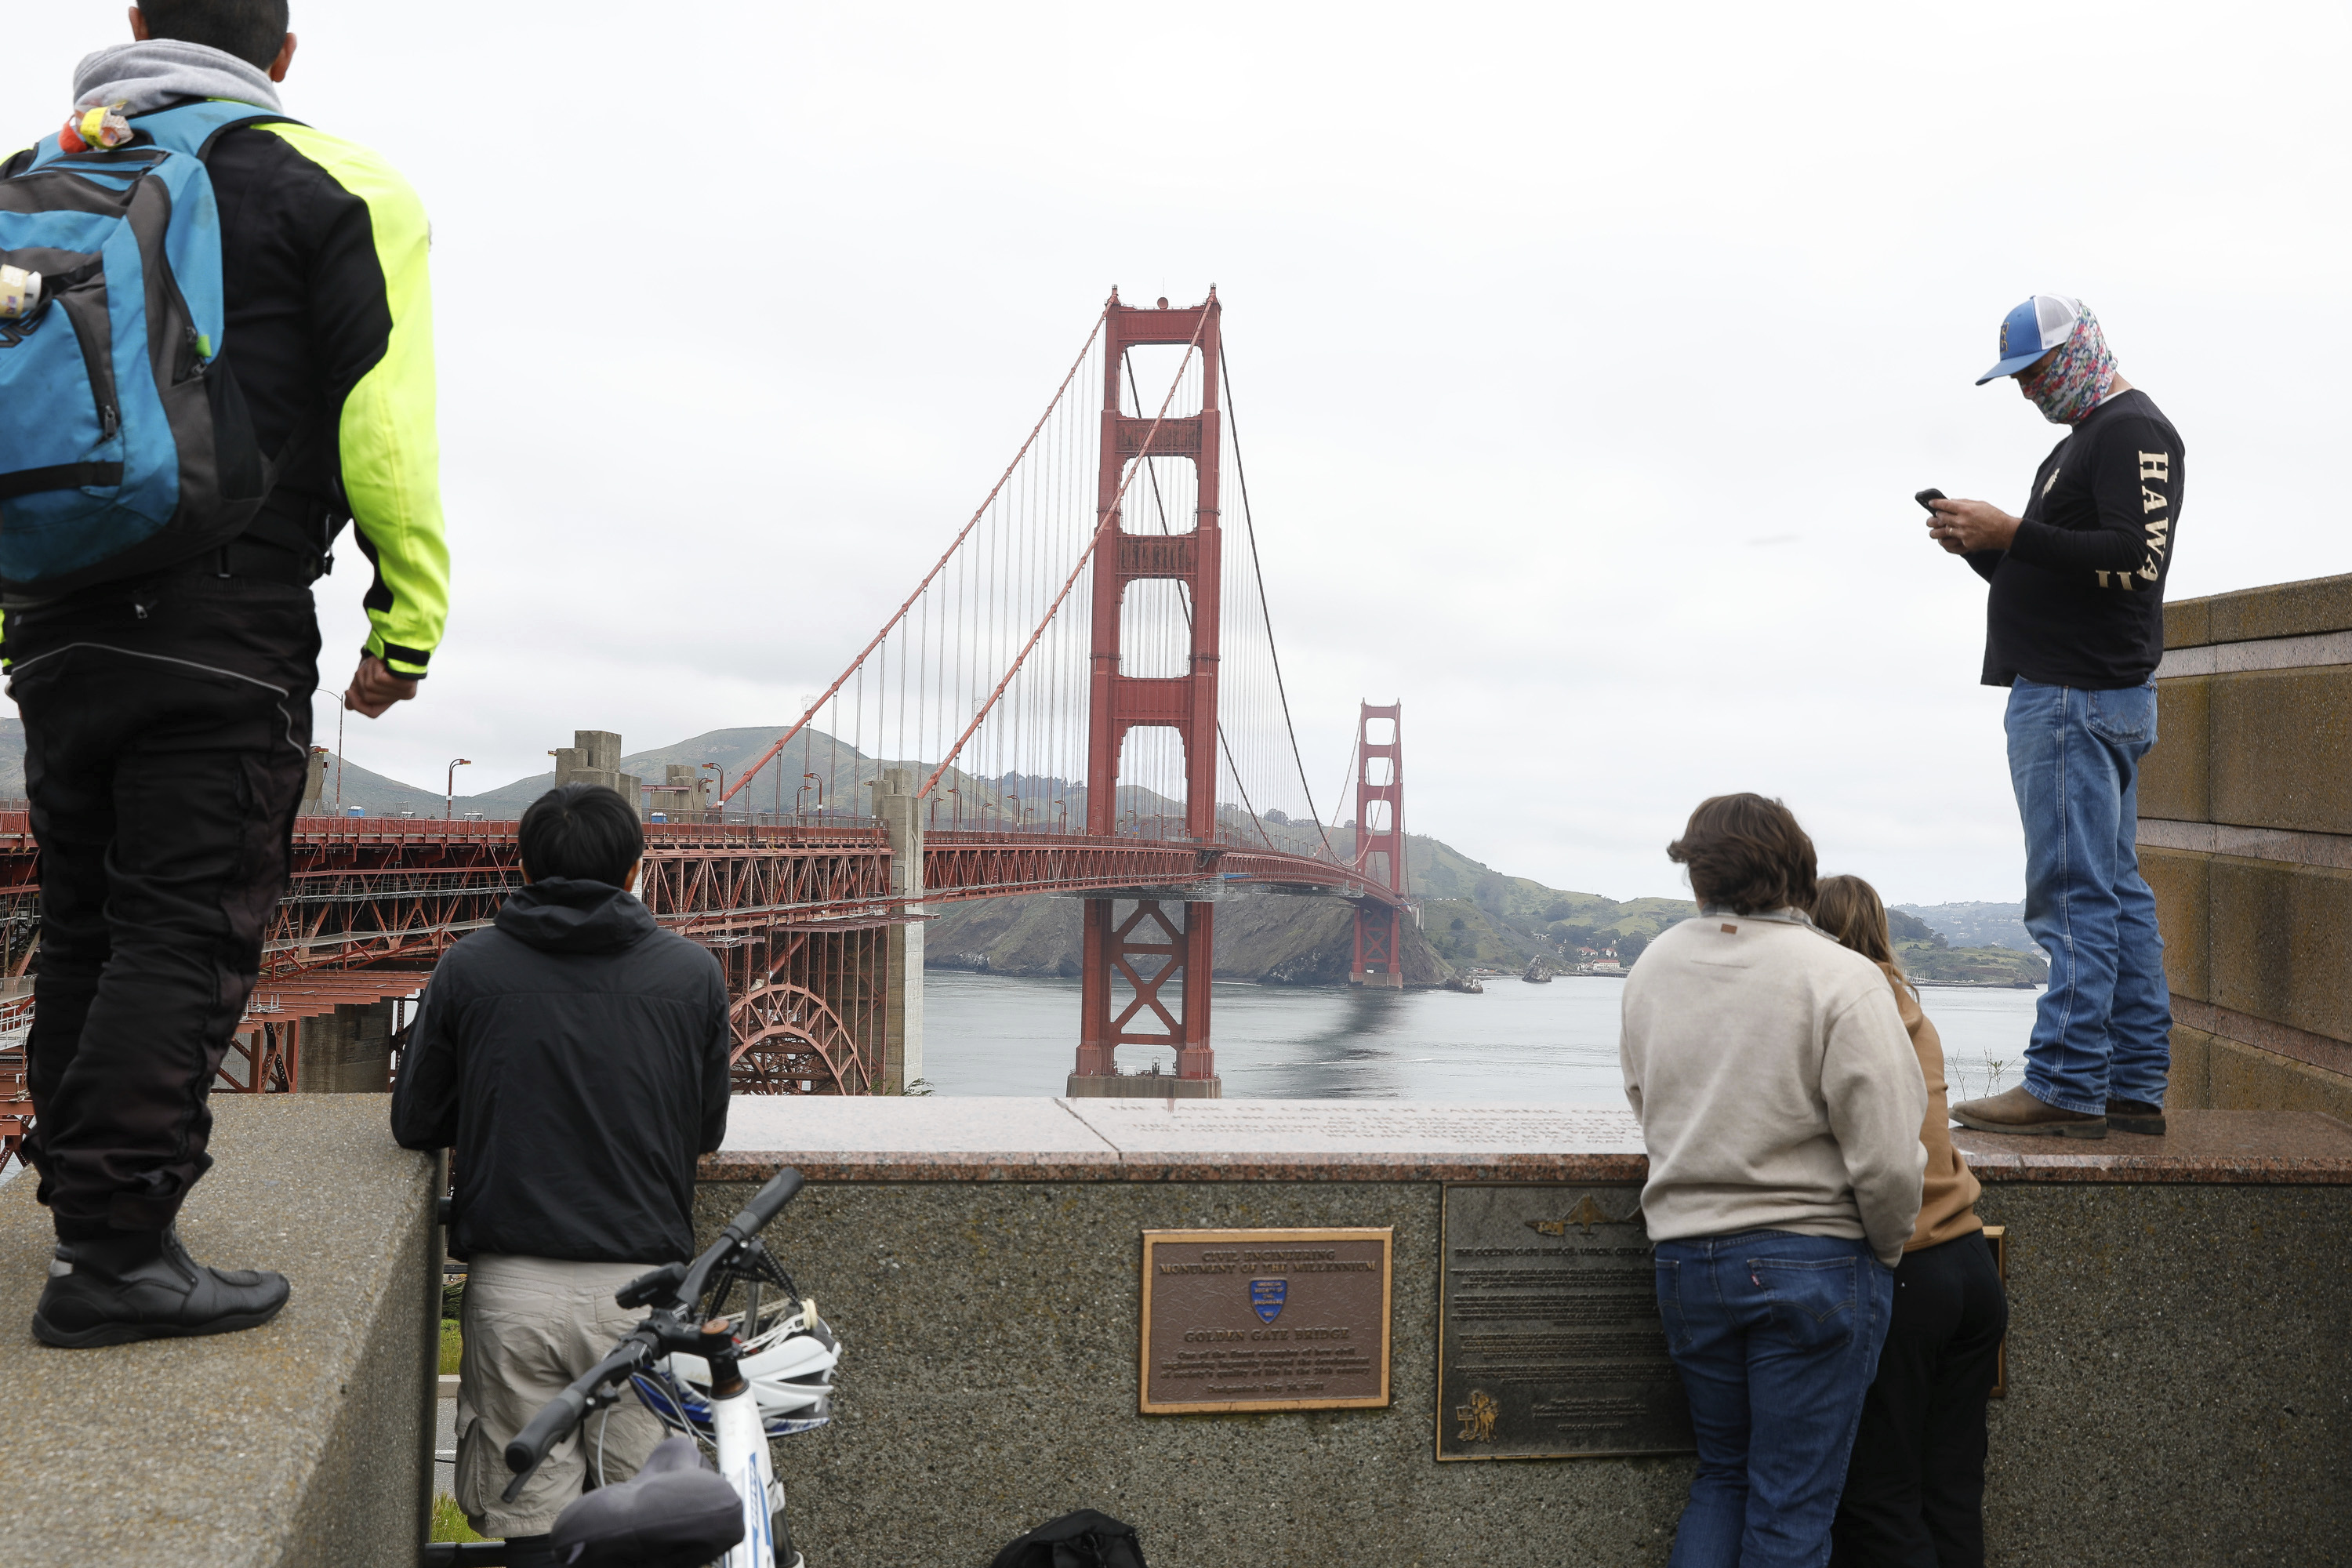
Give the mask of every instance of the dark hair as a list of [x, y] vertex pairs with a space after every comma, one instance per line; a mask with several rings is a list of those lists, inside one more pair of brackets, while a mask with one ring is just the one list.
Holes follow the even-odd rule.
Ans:
[[266, 70], [282, 49], [289, 25], [289, 0], [139, 0], [139, 7], [151, 37], [195, 43], [224, 51]]
[[1705, 799], [1692, 814], [1683, 837], [1666, 846], [1670, 860], [1687, 866], [1693, 889], [1700, 903], [1726, 905], [1741, 915], [1790, 907], [1811, 908], [1816, 894], [1816, 856], [1812, 843], [1784, 804], [1748, 792]]
[[523, 814], [518, 833], [524, 872], [534, 881], [556, 878], [593, 880], [619, 887], [644, 853], [644, 837], [635, 813], [614, 789], [601, 785], [576, 783], [561, 785], [537, 799]]
[[1811, 912], [1817, 926], [1844, 945], [1880, 964], [1894, 981], [1908, 984], [1894, 949], [1888, 917], [1881, 897], [1871, 884], [1857, 876], [1839, 875], [1820, 879]]

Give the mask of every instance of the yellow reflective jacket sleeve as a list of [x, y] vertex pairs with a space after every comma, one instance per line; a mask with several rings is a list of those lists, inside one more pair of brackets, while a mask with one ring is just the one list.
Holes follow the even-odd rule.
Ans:
[[373, 564], [375, 578], [363, 600], [371, 626], [364, 649], [403, 677], [421, 677], [444, 632], [448, 608], [449, 560], [440, 494], [428, 256], [431, 232], [422, 204], [409, 184], [377, 153], [306, 125], [276, 121], [259, 127], [290, 145], [366, 206], [391, 328], [379, 358], [357, 379], [344, 399], [337, 434], [342, 486], [362, 550]]

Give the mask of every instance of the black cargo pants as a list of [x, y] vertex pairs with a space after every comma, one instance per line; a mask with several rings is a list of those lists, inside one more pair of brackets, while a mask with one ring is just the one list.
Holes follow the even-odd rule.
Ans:
[[69, 600], [5, 613], [9, 688], [26, 728], [26, 780], [40, 856], [42, 919], [27, 1075], [37, 1121], [25, 1146], [61, 1240], [163, 1228], [210, 1163], [208, 1092], [257, 979], [263, 940], [287, 881], [292, 826], [306, 781], [319, 635], [310, 590], [290, 584], [188, 572], [90, 590]]

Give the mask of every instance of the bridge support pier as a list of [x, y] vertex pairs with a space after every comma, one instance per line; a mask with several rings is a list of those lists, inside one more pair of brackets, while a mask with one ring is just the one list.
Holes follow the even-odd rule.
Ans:
[[1400, 950], [1402, 910], [1394, 907], [1367, 909], [1360, 906], [1354, 915], [1354, 956], [1350, 973], [1350, 985], [1402, 989], [1403, 983]]
[[[1209, 1031], [1214, 904], [1186, 901], [1181, 926], [1158, 899], [1138, 899], [1125, 920], [1118, 919], [1119, 900], [1086, 900], [1081, 1037], [1076, 1070], [1069, 1076], [1066, 1092], [1071, 1098], [1123, 1097], [1221, 1098], [1221, 1079], [1214, 1074]], [[1169, 1046], [1175, 1049], [1174, 1073], [1120, 1074], [1115, 1054], [1121, 1044]], [[1115, 1012], [1114, 982], [1124, 982], [1132, 996]], [[1161, 1026], [1154, 1032], [1138, 1032], [1129, 1026], [1146, 1015]]]
[[922, 1079], [923, 989], [925, 932], [922, 921], [924, 820], [916, 794], [921, 781], [912, 770], [888, 769], [866, 786], [874, 792], [875, 815], [885, 826], [891, 850], [890, 880], [893, 898], [906, 900], [905, 912], [913, 919], [889, 927], [883, 1014], [884, 1051], [877, 1091], [885, 1095], [902, 1094]]

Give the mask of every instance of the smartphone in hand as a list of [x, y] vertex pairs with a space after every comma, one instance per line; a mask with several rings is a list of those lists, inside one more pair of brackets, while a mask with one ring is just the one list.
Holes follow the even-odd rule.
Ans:
[[1929, 488], [1916, 493], [1915, 500], [1932, 513], [1934, 509], [1929, 503], [1948, 499], [1939, 489]]

